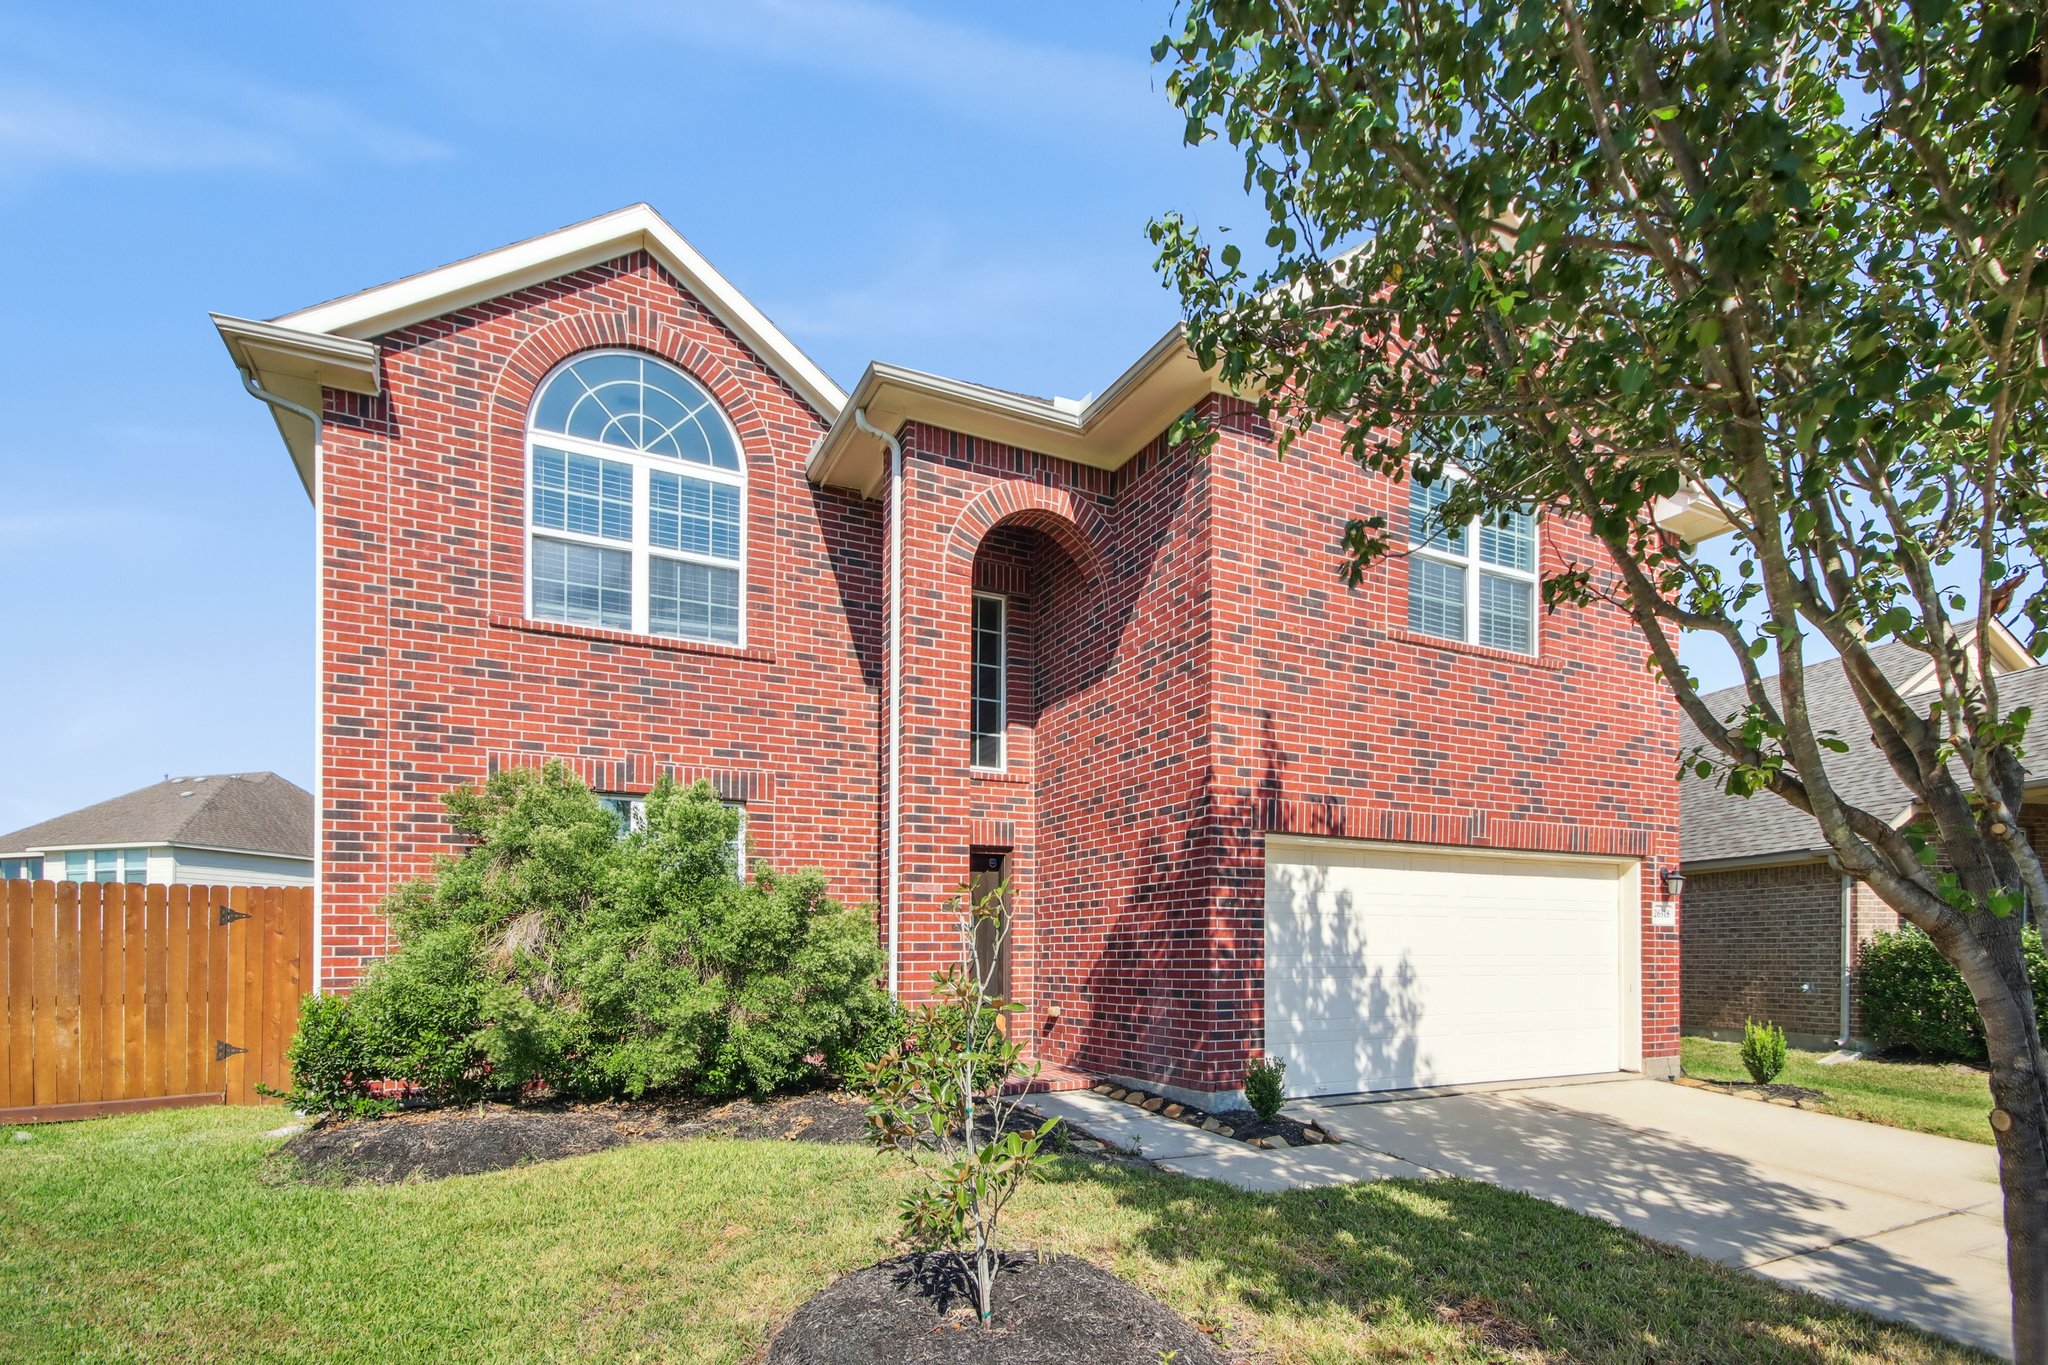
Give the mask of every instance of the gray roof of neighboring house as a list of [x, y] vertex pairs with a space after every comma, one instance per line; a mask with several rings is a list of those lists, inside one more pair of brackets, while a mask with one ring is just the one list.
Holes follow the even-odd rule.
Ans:
[[[1746, 798], [1727, 795], [1716, 776], [1701, 780], [1687, 771], [1681, 778], [1681, 850], [1684, 864], [1810, 853], [1818, 857], [1828, 850], [1816, 821], [1769, 792]], [[1828, 769], [1837, 791], [1848, 801], [1889, 820], [1905, 813], [1911, 799], [1875, 743], [1838, 658], [1807, 667], [1807, 701], [1817, 733], [1832, 730], [1851, 747], [1847, 753], [1829, 756]], [[2000, 707], [2030, 706], [2037, 712], [2037, 725], [2048, 725], [2048, 665], [1998, 676]], [[1896, 687], [1912, 682], [1928, 665], [1927, 656], [1899, 642], [1872, 647], [1871, 659]], [[1717, 717], [1740, 715], [1748, 703], [1743, 687], [1737, 686], [1705, 695], [1702, 699]], [[1682, 721], [1680, 755], [1690, 755], [1704, 740], [1689, 718]], [[2041, 771], [2036, 765], [2029, 778], [2038, 781]]]
[[166, 844], [241, 850], [307, 859], [313, 856], [315, 817], [311, 793], [272, 772], [200, 776], [167, 780], [1, 836], [0, 853], [12, 856], [52, 847], [113, 847]]

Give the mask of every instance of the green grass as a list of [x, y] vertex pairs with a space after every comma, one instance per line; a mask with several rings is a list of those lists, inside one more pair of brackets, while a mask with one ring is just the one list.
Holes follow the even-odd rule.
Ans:
[[[198, 1109], [40, 1127], [28, 1143], [0, 1142], [0, 1358], [9, 1361], [746, 1361], [776, 1323], [836, 1274], [893, 1253], [894, 1207], [907, 1178], [891, 1161], [863, 1149], [709, 1139], [648, 1144], [477, 1177], [385, 1188], [280, 1183], [266, 1163], [277, 1109]], [[1014, 1242], [1089, 1256], [1268, 1362], [1568, 1360], [1688, 1362], [1980, 1361], [1973, 1353], [1711, 1264], [1540, 1201], [1472, 1182], [1391, 1183], [1271, 1196], [1064, 1157], [1013, 1208]]]
[[[1872, 1058], [1826, 1066], [1818, 1064], [1822, 1053], [1789, 1050], [1787, 1063], [1777, 1082], [1825, 1091], [1825, 1100], [1808, 1102], [1824, 1111], [1851, 1118], [1987, 1144], [1993, 1140], [1986, 1116], [1991, 1106], [1987, 1075], [1983, 1069], [1952, 1063], [1904, 1062]], [[1682, 1039], [1682, 1062], [1685, 1075], [1713, 1081], [1749, 1081], [1736, 1043], [1689, 1037]]]

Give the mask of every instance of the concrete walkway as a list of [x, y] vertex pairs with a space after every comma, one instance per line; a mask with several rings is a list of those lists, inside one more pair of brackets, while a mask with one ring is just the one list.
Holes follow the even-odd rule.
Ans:
[[1294, 1101], [1287, 1111], [1343, 1139], [1338, 1145], [1263, 1151], [1084, 1093], [1036, 1098], [1034, 1103], [1171, 1170], [1255, 1190], [1277, 1190], [1398, 1177], [1464, 1176], [1515, 1189], [1617, 1223], [1657, 1240], [2008, 1356], [2011, 1352], [1999, 1191], [1992, 1148], [1638, 1079], [1392, 1102]]

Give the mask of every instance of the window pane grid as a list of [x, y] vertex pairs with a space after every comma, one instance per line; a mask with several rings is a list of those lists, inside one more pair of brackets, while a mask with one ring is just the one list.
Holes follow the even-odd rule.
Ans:
[[535, 526], [613, 540], [631, 541], [633, 513], [632, 470], [628, 464], [536, 446], [533, 459], [534, 517]]
[[1006, 726], [1004, 647], [1006, 603], [999, 597], [977, 596], [973, 599], [970, 722], [970, 763], [977, 768], [999, 769], [1005, 766], [1004, 733]]
[[649, 627], [650, 633], [736, 644], [739, 635], [738, 570], [653, 557], [649, 564]]
[[1452, 555], [1463, 555], [1466, 551], [1466, 536], [1463, 529], [1448, 530], [1436, 521], [1435, 513], [1449, 497], [1450, 489], [1448, 481], [1426, 486], [1416, 483], [1411, 485], [1409, 530], [1412, 543], [1441, 549]]
[[1422, 633], [1454, 639], [1465, 639], [1465, 571], [1462, 567], [1415, 555], [1410, 561], [1409, 627]]
[[649, 503], [649, 541], [658, 548], [735, 561], [740, 557], [739, 489], [731, 485], [657, 471], [650, 474]]
[[533, 612], [536, 618], [622, 630], [632, 630], [632, 561], [629, 552], [569, 543], [538, 537], [533, 539]]
[[1533, 517], [1526, 513], [1512, 513], [1504, 525], [1483, 524], [1480, 531], [1481, 559], [1488, 564], [1532, 573], [1535, 568], [1535, 533]]
[[1489, 647], [1520, 653], [1530, 653], [1532, 648], [1533, 595], [1531, 582], [1483, 572], [1480, 581], [1479, 643]]

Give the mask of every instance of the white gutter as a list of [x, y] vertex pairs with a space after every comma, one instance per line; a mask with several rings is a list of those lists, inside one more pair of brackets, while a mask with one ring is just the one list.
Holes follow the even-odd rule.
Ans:
[[[320, 853], [323, 780], [323, 669], [324, 629], [315, 628], [314, 637], [314, 733], [312, 781], [315, 821], [312, 864], [313, 970], [311, 974], [311, 994], [324, 994], [321, 968], [324, 916]], [[247, 392], [274, 409], [289, 412], [310, 422], [312, 430], [310, 493], [313, 505], [315, 542], [314, 562], [316, 617], [323, 609], [324, 523], [322, 477], [323, 414], [260, 387], [251, 368], [237, 366]]]
[[885, 883], [888, 944], [888, 990], [892, 999], [900, 998], [901, 703], [902, 683], [901, 623], [903, 614], [903, 465], [900, 441], [870, 425], [862, 408], [854, 407], [851, 415], [860, 430], [884, 443], [889, 451], [888, 576], [887, 668], [889, 677], [886, 779], [888, 790], [886, 811], [887, 839]]
[[1854, 942], [1853, 911], [1855, 878], [1844, 872], [1841, 877], [1840, 903], [1840, 976], [1839, 999], [1839, 1034], [1836, 1042], [1838, 1047], [1846, 1047], [1850, 1045], [1852, 969]]

